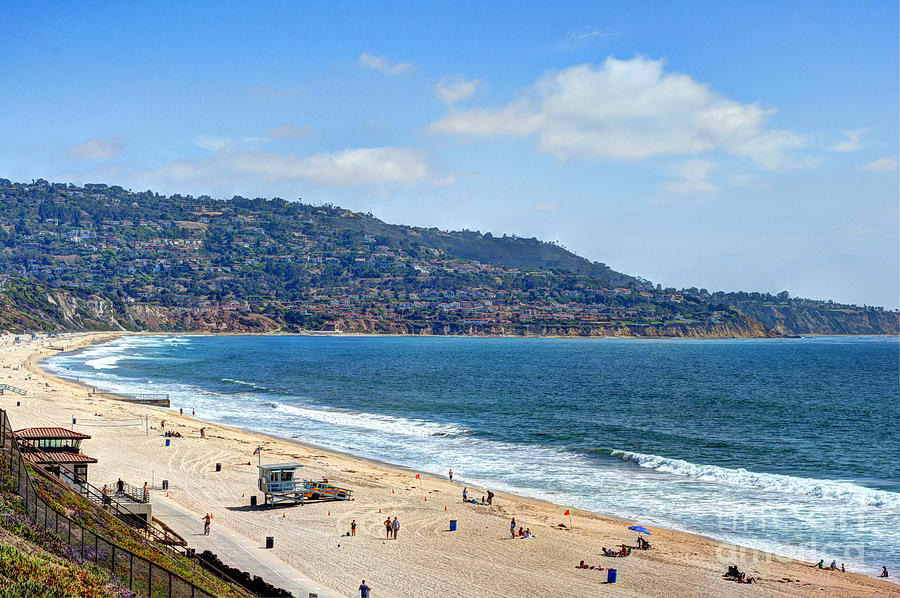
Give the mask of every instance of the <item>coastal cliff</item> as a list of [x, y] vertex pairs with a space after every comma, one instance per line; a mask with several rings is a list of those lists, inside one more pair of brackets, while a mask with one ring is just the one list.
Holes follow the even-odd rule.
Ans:
[[900, 335], [900, 315], [896, 312], [849, 306], [821, 304], [808, 305], [798, 301], [782, 304], [769, 304], [751, 301], [728, 301], [729, 306], [770, 328], [780, 335], [802, 335], [806, 334], [825, 335]]

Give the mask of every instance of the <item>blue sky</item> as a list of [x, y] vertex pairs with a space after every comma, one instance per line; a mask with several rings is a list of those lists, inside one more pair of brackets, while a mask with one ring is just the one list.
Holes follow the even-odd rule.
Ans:
[[898, 131], [898, 6], [896, 2], [694, 2], [602, 3], [339, 3], [6, 3], [0, 30], [0, 178], [117, 184], [167, 193], [283, 197], [371, 212], [389, 222], [551, 239], [586, 257], [667, 286], [766, 291], [896, 308], [900, 302]]

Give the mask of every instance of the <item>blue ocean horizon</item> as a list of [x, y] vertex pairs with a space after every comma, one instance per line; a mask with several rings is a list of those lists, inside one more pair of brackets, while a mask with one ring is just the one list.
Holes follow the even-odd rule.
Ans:
[[824, 337], [793, 339], [662, 340], [521, 338], [153, 335], [125, 337], [46, 360], [50, 371], [114, 392], [169, 392], [173, 409], [196, 410], [197, 418], [263, 432], [440, 475], [451, 469], [466, 483], [525, 495], [651, 525], [694, 532], [745, 547], [813, 561], [836, 559], [854, 570], [871, 574], [900, 567], [900, 434], [898, 430], [898, 338]]

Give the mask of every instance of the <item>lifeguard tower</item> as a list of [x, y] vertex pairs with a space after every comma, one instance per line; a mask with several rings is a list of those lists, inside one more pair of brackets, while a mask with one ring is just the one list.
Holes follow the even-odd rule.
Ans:
[[272, 505], [284, 503], [294, 504], [303, 502], [305, 490], [302, 481], [295, 477], [296, 469], [303, 467], [300, 463], [280, 463], [282, 464], [259, 465], [258, 489], [264, 493], [264, 505]]
[[306, 479], [302, 480], [298, 479], [295, 474], [297, 469], [303, 467], [300, 463], [281, 463], [283, 464], [259, 465], [258, 489], [264, 493], [264, 505], [289, 504], [301, 504], [307, 501], [352, 500], [352, 490], [335, 486], [326, 480], [316, 481]]

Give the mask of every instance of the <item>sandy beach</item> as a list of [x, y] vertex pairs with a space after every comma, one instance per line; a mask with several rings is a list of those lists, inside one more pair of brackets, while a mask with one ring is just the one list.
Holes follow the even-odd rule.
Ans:
[[[376, 597], [569, 596], [653, 596], [666, 597], [775, 596], [900, 596], [900, 586], [856, 573], [813, 569], [806, 563], [716, 542], [698, 535], [653, 528], [652, 549], [616, 559], [601, 556], [601, 546], [635, 545], [636, 534], [626, 528], [633, 523], [573, 509], [571, 519], [562, 515], [567, 507], [498, 492], [491, 507], [461, 502], [462, 483], [387, 466], [305, 445], [206, 422], [170, 410], [88, 397], [88, 389], [45, 373], [38, 364], [47, 354], [111, 338], [111, 334], [95, 333], [15, 343], [9, 334], [0, 340], [0, 381], [28, 390], [27, 397], [9, 394], [0, 397], [0, 407], [8, 411], [14, 428], [55, 425], [69, 427], [73, 416], [77, 419], [76, 430], [93, 435], [81, 448], [100, 461], [89, 470], [89, 481], [98, 486], [121, 478], [134, 485], [169, 480], [169, 493], [153, 490], [153, 502], [166, 501], [196, 515], [199, 532], [203, 512], [214, 513], [213, 529], [225, 527], [246, 539], [246, 551], [262, 550], [266, 536], [275, 536], [274, 552], [312, 580], [345, 595], [353, 596], [364, 578]], [[264, 464], [294, 461], [304, 464], [303, 477], [329, 480], [353, 490], [355, 500], [269, 509], [250, 509], [250, 496], [257, 492], [256, 458], [251, 453], [261, 445]], [[731, 563], [757, 580], [755, 584], [741, 585], [720, 577]], [[617, 584], [604, 584], [608, 572], [575, 568], [580, 561], [618, 570]], [[389, 516], [402, 522], [398, 540], [385, 540], [383, 521]], [[537, 536], [530, 539], [509, 539], [510, 518]], [[158, 426], [165, 419], [165, 429], [182, 433], [167, 448]], [[357, 521], [356, 537], [345, 537], [352, 519]], [[485, 489], [469, 486], [469, 496], [480, 498]], [[154, 428], [148, 436], [142, 423], [146, 415]], [[458, 520], [458, 531], [449, 532], [449, 520]]]

